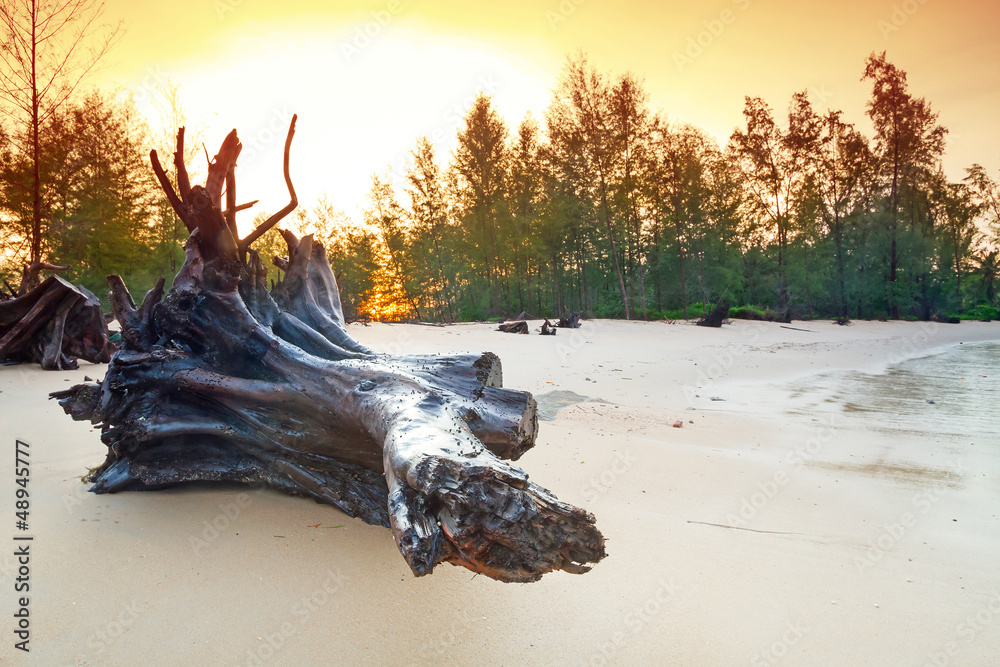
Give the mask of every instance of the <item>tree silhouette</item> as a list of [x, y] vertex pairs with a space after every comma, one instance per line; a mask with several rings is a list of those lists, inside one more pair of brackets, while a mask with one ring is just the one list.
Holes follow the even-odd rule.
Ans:
[[899, 297], [895, 286], [900, 257], [898, 245], [901, 192], [903, 184], [909, 185], [909, 201], [911, 213], [916, 202], [913, 191], [916, 184], [917, 172], [921, 169], [929, 169], [939, 160], [944, 148], [945, 128], [937, 124], [937, 114], [932, 112], [928, 103], [922, 98], [914, 98], [909, 94], [906, 72], [887, 61], [884, 50], [880, 55], [871, 54], [866, 62], [866, 68], [861, 80], [870, 80], [872, 84], [872, 96], [866, 108], [876, 130], [876, 151], [884, 172], [889, 180], [889, 223], [890, 245], [887, 261], [888, 274], [887, 307], [891, 317], [899, 318]]
[[29, 264], [37, 264], [43, 260], [43, 191], [41, 158], [44, 126], [69, 100], [81, 83], [122, 35], [122, 23], [109, 27], [98, 23], [105, 9], [104, 0], [28, 0], [21, 2], [5, 1], [0, 4], [0, 26], [4, 44], [0, 52], [0, 96], [8, 116], [16, 123], [15, 142], [20, 153], [30, 156], [31, 176], [15, 180], [16, 185], [32, 195], [31, 229], [24, 229], [31, 238]]

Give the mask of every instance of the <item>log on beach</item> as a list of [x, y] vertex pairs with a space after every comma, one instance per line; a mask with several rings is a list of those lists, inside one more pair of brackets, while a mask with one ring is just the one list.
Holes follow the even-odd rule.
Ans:
[[571, 313], [567, 313], [558, 320], [556, 326], [560, 328], [579, 328], [581, 325], [581, 320], [582, 312], [573, 312]]
[[389, 528], [401, 554], [416, 576], [429, 574], [438, 563], [450, 562], [505, 582], [534, 581], [553, 569], [581, 574], [605, 556], [604, 539], [589, 512], [561, 501], [511, 463], [534, 445], [538, 426], [535, 401], [529, 393], [503, 387], [500, 359], [495, 355], [389, 356], [375, 352], [352, 338], [345, 325], [338, 288], [323, 246], [312, 237], [282, 232], [288, 251], [283, 278], [268, 291], [265, 266], [250, 245], [298, 204], [289, 172], [289, 150], [295, 126], [294, 116], [285, 142], [284, 173], [291, 202], [242, 239], [237, 232], [234, 166], [242, 148], [234, 129], [210, 164], [205, 186], [191, 186], [183, 160], [183, 129], [179, 132], [175, 156], [176, 189], [152, 151], [153, 168], [173, 208], [189, 230], [185, 262], [165, 295], [162, 281], [136, 306], [120, 277], [109, 275], [115, 314], [122, 327], [122, 342], [101, 385], [80, 385], [52, 395], [73, 418], [99, 424], [108, 457], [88, 478], [97, 493], [157, 489], [189, 481], [261, 482], [279, 490], [335, 506], [351, 516]]
[[497, 329], [497, 331], [515, 334], [529, 334], [529, 328], [526, 321], [520, 320], [522, 321], [517, 321], [500, 324]]
[[699, 326], [721, 328], [722, 324], [727, 320], [730, 310], [729, 305], [723, 302], [716, 305], [709, 313], [705, 315], [695, 323]]
[[77, 369], [79, 357], [93, 363], [107, 363], [116, 348], [108, 339], [100, 303], [96, 296], [81, 286], [75, 286], [58, 276], [50, 276], [29, 290], [24, 289], [25, 282], [33, 282], [27, 270], [18, 295], [0, 303], [0, 361], [25, 363], [39, 363], [44, 370]]

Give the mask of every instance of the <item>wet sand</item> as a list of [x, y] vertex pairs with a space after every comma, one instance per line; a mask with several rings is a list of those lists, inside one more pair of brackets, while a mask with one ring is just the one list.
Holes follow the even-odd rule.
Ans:
[[[78, 372], [53, 373], [26, 366], [0, 367], [0, 441], [10, 454], [1, 469], [9, 517], [0, 533], [0, 614], [8, 620], [0, 645], [3, 664], [51, 665], [520, 664], [761, 664], [988, 665], [1000, 652], [1000, 433], [980, 411], [970, 417], [963, 396], [987, 396], [992, 375], [1000, 375], [1000, 360], [987, 351], [975, 365], [986, 378], [936, 379], [937, 387], [968, 381], [965, 392], [921, 394], [919, 357], [964, 344], [1000, 339], [1000, 323], [927, 324], [796, 322], [791, 326], [743, 322], [712, 331], [688, 324], [598, 322], [552, 337], [505, 335], [484, 324], [450, 326], [352, 325], [353, 336], [377, 349], [395, 353], [498, 352], [504, 364], [504, 385], [534, 392], [546, 410], [536, 447], [518, 462], [536, 482], [596, 514], [610, 556], [584, 576], [554, 573], [531, 585], [502, 584], [446, 564], [420, 580], [412, 576], [386, 530], [365, 525], [329, 507], [258, 488], [197, 486], [153, 493], [89, 494], [78, 477], [103, 460], [105, 450], [93, 426], [72, 422], [46, 394], [105, 371], [85, 363]], [[31, 444], [31, 653], [14, 650], [14, 439]], [[896, 401], [877, 384], [894, 373], [909, 386]]]

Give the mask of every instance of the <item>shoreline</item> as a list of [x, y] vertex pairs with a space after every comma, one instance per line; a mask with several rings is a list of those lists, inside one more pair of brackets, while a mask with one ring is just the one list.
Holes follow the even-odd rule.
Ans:
[[[592, 320], [554, 337], [505, 335], [487, 323], [449, 327], [352, 324], [351, 334], [377, 350], [400, 354], [495, 351], [503, 361], [505, 386], [543, 394], [557, 389], [610, 402], [572, 403], [541, 424], [537, 444], [518, 463], [539, 484], [594, 513], [608, 541], [608, 557], [583, 576], [554, 572], [533, 585], [505, 585], [446, 564], [425, 578], [413, 578], [385, 529], [369, 526], [309, 500], [251, 487], [198, 485], [149, 493], [89, 494], [78, 477], [104, 458], [105, 449], [91, 424], [74, 422], [46, 395], [86, 376], [102, 377], [103, 365], [58, 373], [22, 366], [0, 367], [0, 440], [32, 442], [32, 652], [25, 658], [9, 638], [0, 643], [0, 661], [31, 665], [223, 664], [227, 665], [436, 663], [513, 664], [930, 664], [942, 654], [953, 664], [988, 664], [999, 651], [1000, 602], [993, 565], [1000, 557], [1000, 433], [959, 440], [937, 432], [883, 431], [879, 414], [838, 415], [836, 403], [798, 413], [768, 393], [835, 371], [884, 372], [892, 360], [939, 354], [961, 343], [1000, 340], [1000, 323], [942, 324], [924, 341], [918, 322], [864, 322], [803, 332], [747, 321], [714, 330], [682, 324]], [[0, 614], [14, 614], [10, 555], [0, 558]], [[973, 630], [966, 618], [988, 613], [991, 620]]]

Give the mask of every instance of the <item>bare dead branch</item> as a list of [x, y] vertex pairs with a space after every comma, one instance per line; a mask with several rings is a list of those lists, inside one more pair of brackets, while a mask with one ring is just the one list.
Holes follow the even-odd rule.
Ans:
[[177, 181], [180, 197], [186, 204], [189, 203], [191, 186], [188, 174], [184, 160], [184, 141], [185, 127], [181, 127], [178, 131], [176, 145], [176, 149], [174, 153], [174, 162], [177, 175]]
[[236, 196], [235, 173], [235, 161], [226, 174], [225, 184], [226, 182], [226, 203], [225, 216], [226, 222], [234, 238], [238, 239], [239, 237], [236, 221]]
[[36, 265], [38, 270], [42, 270], [63, 271], [67, 270], [71, 267], [67, 265], [56, 265], [46, 262], [41, 262]]
[[295, 254], [301, 241], [293, 233], [285, 229], [280, 229], [279, 232], [285, 241], [289, 252], [290, 257]]
[[222, 190], [230, 171], [233, 167], [242, 148], [235, 129], [228, 134], [214, 159], [210, 161], [205, 189], [213, 205], [222, 210], [221, 200]]
[[189, 233], [195, 230], [194, 224], [188, 219], [188, 214], [187, 205], [179, 199], [165, 171], [159, 161], [156, 149], [150, 151], [150, 158], [154, 172], [159, 182], [173, 209], [177, 215], [185, 225]]
[[294, 134], [298, 114], [294, 114], [291, 120], [286, 139], [284, 148], [283, 169], [285, 181], [291, 198], [289, 204], [270, 217], [240, 242], [241, 257], [245, 260], [246, 254], [252, 243], [262, 236], [297, 207], [297, 198], [290, 175], [289, 164], [290, 147]]
[[235, 207], [234, 211], [238, 212], [250, 209], [260, 201], [258, 200], [252, 200], [252, 201], [241, 204]]
[[65, 271], [71, 268], [67, 265], [56, 265], [45, 262], [35, 262], [31, 264], [23, 266], [22, 275], [22, 280], [16, 296], [22, 296], [39, 284], [38, 277], [41, 271], [45, 270], [54, 271]]

